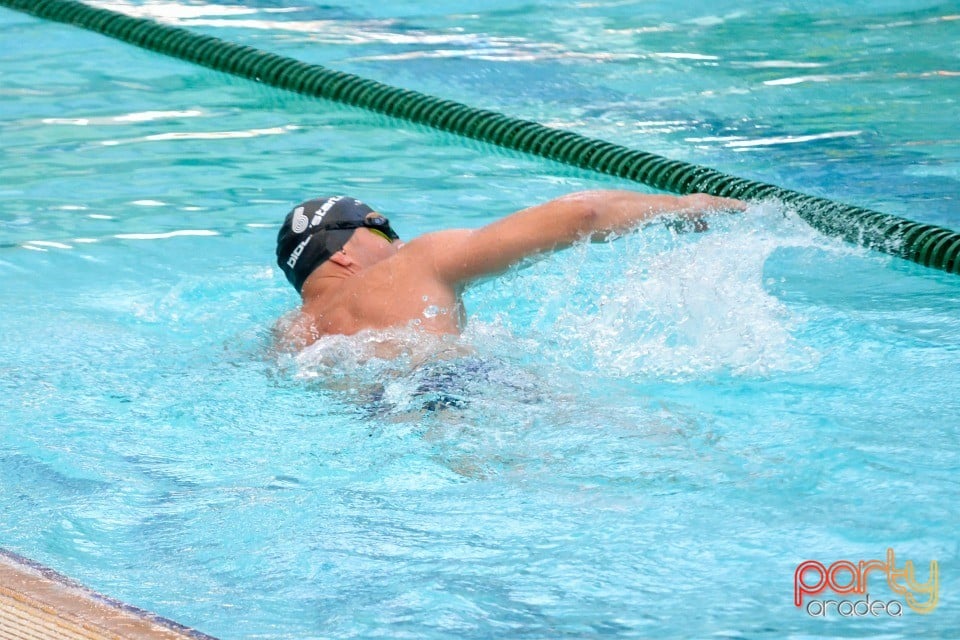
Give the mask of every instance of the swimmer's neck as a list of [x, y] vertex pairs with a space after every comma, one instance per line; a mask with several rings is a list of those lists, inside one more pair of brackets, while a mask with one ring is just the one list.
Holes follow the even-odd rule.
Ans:
[[[351, 263], [347, 266], [333, 265], [325, 265], [309, 276], [301, 288], [301, 296], [303, 307], [334, 295], [343, 287], [343, 283], [363, 271], [363, 268], [355, 263]], [[332, 266], [336, 268], [327, 268]]]
[[343, 283], [347, 278], [343, 276], [334, 275], [313, 279], [305, 284], [301, 292], [301, 305], [304, 310], [311, 307], [318, 307], [322, 309], [324, 301], [333, 299], [343, 287]]

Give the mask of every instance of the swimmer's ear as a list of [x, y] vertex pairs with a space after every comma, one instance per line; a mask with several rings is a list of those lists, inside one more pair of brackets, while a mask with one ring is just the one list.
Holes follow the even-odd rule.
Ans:
[[329, 259], [332, 262], [342, 267], [348, 267], [355, 262], [347, 255], [345, 251], [339, 250], [332, 255]]

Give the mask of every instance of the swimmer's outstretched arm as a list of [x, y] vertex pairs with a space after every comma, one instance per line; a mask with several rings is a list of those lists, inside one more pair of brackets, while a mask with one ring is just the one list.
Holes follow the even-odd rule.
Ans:
[[406, 249], [412, 253], [423, 251], [432, 261], [438, 277], [449, 284], [456, 285], [478, 278], [499, 273], [527, 257], [564, 248], [583, 238], [601, 242], [613, 235], [630, 231], [659, 218], [672, 217], [697, 221], [707, 214], [720, 211], [743, 211], [747, 205], [743, 201], [700, 194], [681, 196], [643, 194], [629, 191], [604, 190], [579, 192], [519, 211], [476, 230], [456, 230], [433, 233], [411, 242]]

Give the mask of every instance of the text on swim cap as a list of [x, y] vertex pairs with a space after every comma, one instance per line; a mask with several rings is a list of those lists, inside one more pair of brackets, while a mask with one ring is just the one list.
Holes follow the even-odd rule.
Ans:
[[309, 236], [302, 241], [301, 241], [293, 251], [287, 261], [287, 266], [291, 269], [295, 268], [298, 259], [313, 236]]
[[311, 227], [315, 226], [321, 223], [324, 217], [336, 203], [342, 199], [342, 196], [336, 196], [328, 199], [314, 214], [310, 224]]

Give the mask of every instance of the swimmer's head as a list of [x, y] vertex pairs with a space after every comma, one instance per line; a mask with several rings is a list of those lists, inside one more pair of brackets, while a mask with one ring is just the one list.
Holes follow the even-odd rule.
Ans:
[[278, 234], [276, 252], [278, 264], [292, 285], [300, 292], [308, 276], [348, 242], [356, 229], [365, 227], [382, 236], [390, 242], [399, 239], [386, 218], [358, 200], [344, 196], [313, 199], [296, 206], [287, 216]]

